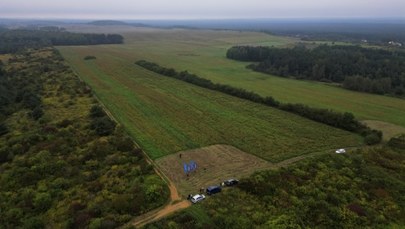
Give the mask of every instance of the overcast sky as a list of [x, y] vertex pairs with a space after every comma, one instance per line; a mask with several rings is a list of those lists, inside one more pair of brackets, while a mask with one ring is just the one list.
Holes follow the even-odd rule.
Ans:
[[0, 0], [0, 18], [52, 18], [75, 19], [176, 19], [239, 18], [304, 18], [308, 17], [312, 18], [323, 17], [327, 18], [368, 17], [404, 17], [405, 13], [405, 0], [67, 0], [63, 1], [57, 0]]

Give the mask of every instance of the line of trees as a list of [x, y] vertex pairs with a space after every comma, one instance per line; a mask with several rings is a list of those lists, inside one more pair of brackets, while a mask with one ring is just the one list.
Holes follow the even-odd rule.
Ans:
[[123, 37], [118, 34], [98, 34], [76, 33], [69, 32], [58, 30], [48, 31], [50, 30], [30, 30], [27, 29], [23, 30], [6, 30], [0, 31], [0, 54], [9, 53], [15, 53], [23, 50], [27, 48], [39, 48], [46, 47], [54, 45], [86, 45], [109, 44], [119, 44], [123, 43]]
[[270, 96], [264, 97], [256, 93], [239, 88], [237, 88], [227, 85], [214, 83], [211, 81], [190, 73], [186, 71], [178, 72], [172, 68], [168, 68], [162, 67], [155, 63], [144, 60], [140, 60], [135, 63], [144, 68], [159, 74], [171, 77], [209, 89], [222, 92], [226, 94], [234, 96], [254, 102], [259, 103], [293, 113], [312, 120], [349, 131], [358, 133], [365, 137], [365, 142], [370, 145], [379, 143], [382, 139], [382, 131], [373, 130], [368, 127], [357, 120], [355, 118], [353, 114], [347, 112], [343, 113], [336, 112], [328, 109], [314, 108], [301, 104], [281, 103]]
[[391, 94], [401, 96], [405, 94], [405, 52], [399, 51], [391, 51], [380, 49], [371, 49], [358, 46], [335, 46], [321, 45], [312, 49], [307, 48], [303, 45], [298, 45], [293, 48], [280, 48], [255, 46], [236, 46], [229, 49], [226, 54], [227, 58], [241, 61], [260, 62], [248, 65], [248, 67], [256, 71], [272, 74], [284, 77], [294, 77], [302, 79], [340, 83], [347, 89], [371, 93], [382, 94]]

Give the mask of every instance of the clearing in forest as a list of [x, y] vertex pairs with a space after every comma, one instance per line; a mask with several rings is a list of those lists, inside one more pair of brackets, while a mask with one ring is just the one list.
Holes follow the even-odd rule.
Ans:
[[[249, 175], [255, 171], [272, 167], [273, 164], [250, 154], [244, 152], [234, 147], [227, 145], [215, 145], [192, 150], [184, 151], [157, 159], [156, 163], [166, 176], [168, 176], [176, 186], [182, 196], [186, 196], [191, 193], [196, 195], [201, 187], [207, 187], [211, 185], [218, 185], [225, 180], [231, 178], [239, 178], [245, 175]], [[187, 176], [183, 169], [183, 163], [189, 163], [191, 160], [197, 163], [197, 169]]]
[[[302, 159], [306, 157], [306, 156], [297, 157], [274, 164], [242, 151], [230, 145], [214, 145], [193, 150], [183, 151], [157, 159], [156, 163], [164, 173], [176, 186], [181, 195], [184, 197], [190, 194], [195, 194], [199, 192], [200, 188], [204, 187], [205, 188], [211, 185], [218, 185], [225, 180], [232, 178], [240, 179], [241, 178], [249, 175], [256, 171], [284, 166]], [[183, 163], [188, 163], [193, 160], [197, 165], [197, 169], [187, 176], [183, 169]]]

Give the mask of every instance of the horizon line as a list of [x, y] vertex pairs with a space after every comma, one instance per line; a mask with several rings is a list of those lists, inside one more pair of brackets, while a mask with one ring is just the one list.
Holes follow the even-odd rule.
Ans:
[[60, 20], [81, 21], [101, 21], [105, 20], [112, 21], [135, 21], [137, 20], [144, 21], [191, 21], [228, 20], [343, 20], [341, 21], [348, 20], [405, 20], [405, 16], [396, 16], [384, 17], [380, 16], [372, 17], [359, 17], [353, 16], [351, 17], [334, 16], [330, 17], [214, 17], [206, 18], [202, 17], [198, 18], [170, 18], [166, 17], [158, 18], [159, 17], [151, 18], [131, 18], [127, 17], [123, 18], [101, 17], [78, 18], [72, 17], [0, 17], [0, 20], [32, 20], [39, 21], [43, 20], [48, 21], [55, 20], [62, 21]]

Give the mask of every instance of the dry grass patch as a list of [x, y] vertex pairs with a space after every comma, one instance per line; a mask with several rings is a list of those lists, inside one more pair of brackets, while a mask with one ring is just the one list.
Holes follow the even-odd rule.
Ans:
[[365, 124], [374, 129], [375, 129], [379, 130], [383, 132], [383, 136], [384, 140], [388, 140], [393, 137], [398, 135], [401, 134], [405, 133], [405, 128], [401, 126], [390, 123], [385, 122], [376, 120], [367, 120], [362, 122], [366, 123]]

